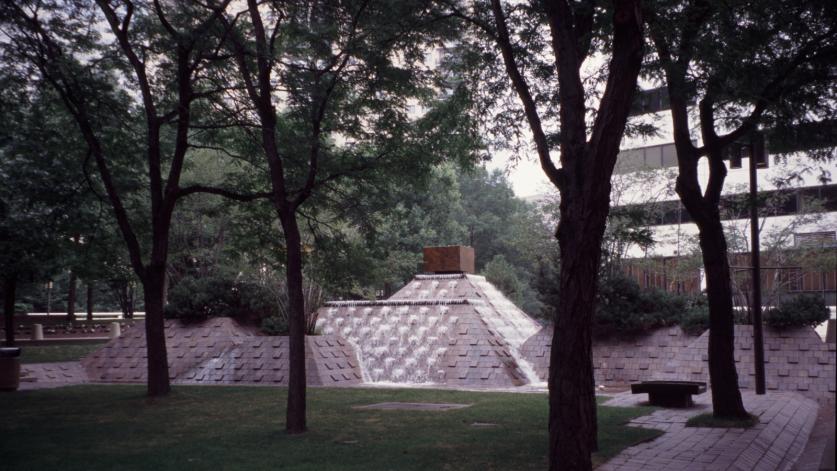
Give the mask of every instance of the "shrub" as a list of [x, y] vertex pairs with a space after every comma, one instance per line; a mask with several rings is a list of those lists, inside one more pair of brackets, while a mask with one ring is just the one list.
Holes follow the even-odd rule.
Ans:
[[14, 312], [17, 314], [26, 314], [32, 311], [33, 309], [32, 305], [27, 303], [20, 302], [16, 302], [14, 306]]
[[261, 331], [267, 335], [287, 335], [289, 331], [289, 327], [286, 318], [278, 315], [263, 318], [261, 325]]
[[482, 273], [488, 281], [496, 287], [507, 297], [512, 300], [515, 304], [519, 305], [522, 299], [521, 294], [523, 288], [516, 269], [507, 261], [503, 255], [495, 255], [485, 266]]
[[778, 306], [766, 311], [764, 317], [765, 323], [774, 328], [781, 329], [787, 328], [809, 326], [813, 327], [829, 319], [829, 310], [820, 296], [801, 295], [794, 298], [781, 302]]
[[679, 325], [684, 332], [694, 335], [700, 334], [709, 328], [709, 312], [708, 301], [705, 296], [701, 295], [690, 298], [685, 309], [679, 319]]
[[180, 280], [168, 293], [168, 302], [165, 313], [167, 317], [188, 320], [197, 320], [220, 316], [233, 317], [246, 322], [257, 322], [278, 312], [278, 304], [275, 294], [267, 287], [253, 282], [236, 280], [219, 276], [201, 277], [187, 277]]
[[658, 290], [642, 290], [635, 281], [624, 276], [612, 276], [602, 281], [599, 291], [597, 308], [594, 324], [594, 333], [598, 336], [608, 336], [616, 333], [623, 334], [634, 334], [652, 329], [676, 324], [687, 307], [687, 301], [685, 297]]
[[[290, 309], [287, 286], [284, 280], [278, 282], [278, 287], [274, 294], [277, 300], [277, 309], [274, 315], [264, 319], [262, 322], [262, 331], [268, 335], [287, 335], [289, 326], [288, 321]], [[305, 314], [305, 331], [306, 335], [316, 335], [316, 323], [318, 316], [318, 310], [324, 300], [324, 293], [320, 286], [305, 279], [303, 285], [303, 298]]]

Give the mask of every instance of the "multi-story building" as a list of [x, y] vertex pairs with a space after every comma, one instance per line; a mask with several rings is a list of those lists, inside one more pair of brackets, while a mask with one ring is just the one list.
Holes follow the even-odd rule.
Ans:
[[[762, 248], [762, 279], [766, 305], [784, 296], [802, 293], [816, 293], [823, 296], [829, 306], [837, 304], [837, 182], [830, 177], [837, 177], [837, 161], [814, 158], [810, 148], [837, 144], [837, 135], [824, 129], [813, 138], [801, 140], [796, 148], [786, 145], [771, 144], [769, 130], [762, 131], [766, 137], [765, 154], [756, 164], [760, 206], [760, 241]], [[633, 118], [657, 126], [658, 132], [653, 137], [625, 138], [615, 171], [612, 202], [616, 212], [640, 215], [637, 223], [649, 229], [655, 243], [649, 246], [630, 245], [624, 248], [624, 268], [643, 286], [681, 292], [696, 292], [705, 287], [697, 244], [697, 229], [674, 191], [677, 168], [677, 158], [672, 136], [666, 91], [662, 87], [641, 92]], [[750, 144], [743, 142], [730, 148], [727, 158], [728, 174], [724, 185], [722, 207], [738, 304], [746, 304], [749, 296], [750, 264], [749, 174]], [[702, 186], [708, 180], [707, 159], [701, 159], [699, 171]]]

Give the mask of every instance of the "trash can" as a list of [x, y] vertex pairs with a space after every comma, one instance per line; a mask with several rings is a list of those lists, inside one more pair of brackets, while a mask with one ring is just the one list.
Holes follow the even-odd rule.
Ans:
[[0, 391], [15, 391], [19, 388], [20, 378], [20, 362], [19, 357], [22, 349], [16, 347], [0, 347]]

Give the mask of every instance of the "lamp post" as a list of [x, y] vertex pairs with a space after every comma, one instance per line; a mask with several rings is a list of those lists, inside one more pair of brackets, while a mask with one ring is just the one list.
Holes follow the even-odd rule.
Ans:
[[50, 314], [51, 306], [51, 297], [53, 286], [53, 281], [50, 280], [47, 285], [48, 292], [47, 295], [47, 305], [46, 312], [47, 318]]
[[752, 318], [754, 342], [755, 384], [756, 393], [760, 395], [765, 394], [764, 352], [763, 339], [762, 308], [761, 290], [759, 232], [757, 189], [757, 167], [767, 167], [763, 135], [758, 132], [754, 132], [751, 138], [749, 166], [750, 188], [751, 244], [752, 288], [753, 297], [752, 308]]

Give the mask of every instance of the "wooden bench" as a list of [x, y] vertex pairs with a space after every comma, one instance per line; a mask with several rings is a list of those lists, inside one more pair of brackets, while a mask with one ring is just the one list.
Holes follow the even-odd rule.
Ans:
[[706, 392], [706, 382], [680, 381], [644, 381], [639, 383], [635, 383], [631, 385], [632, 394], [638, 394], [647, 393], [649, 396], [649, 404], [664, 407], [677, 407], [675, 408], [689, 407], [693, 405], [692, 395]]

